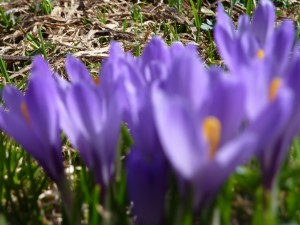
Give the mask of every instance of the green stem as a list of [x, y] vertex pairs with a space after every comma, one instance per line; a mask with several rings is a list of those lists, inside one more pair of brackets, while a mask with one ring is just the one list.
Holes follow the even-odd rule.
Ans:
[[63, 209], [66, 215], [67, 223], [65, 224], [80, 224], [78, 218], [79, 217], [72, 217], [72, 216], [74, 213], [74, 207], [75, 209], [73, 194], [70, 188], [70, 184], [68, 180], [66, 178], [64, 174], [56, 184], [61, 196], [63, 207]]
[[277, 197], [277, 188], [275, 184], [273, 184], [271, 190], [264, 189], [263, 194], [263, 200], [264, 218], [264, 224], [269, 225], [276, 224], [277, 211], [278, 205], [276, 195]]

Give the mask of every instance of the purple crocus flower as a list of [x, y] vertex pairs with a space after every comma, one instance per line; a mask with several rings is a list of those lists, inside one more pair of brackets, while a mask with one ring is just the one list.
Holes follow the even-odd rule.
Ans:
[[167, 165], [165, 159], [159, 157], [150, 159], [146, 159], [143, 155], [142, 149], [136, 149], [132, 148], [130, 154], [127, 159], [126, 169], [127, 171], [127, 187], [130, 198], [132, 202], [133, 200], [134, 212], [137, 216], [137, 224], [142, 225], [159, 225], [163, 224], [164, 214], [164, 204], [168, 181], [168, 176]]
[[278, 89], [288, 89], [293, 97], [292, 100], [291, 107], [290, 105], [291, 110], [290, 114], [285, 123], [282, 129], [273, 137], [272, 141], [262, 143], [261, 147], [260, 145], [261, 150], [258, 155], [262, 166], [263, 174], [263, 183], [265, 188], [269, 190], [271, 189], [274, 182], [276, 176], [287, 153], [289, 149], [290, 144], [293, 138], [299, 133], [300, 115], [300, 106], [299, 102], [300, 94], [299, 88], [300, 84], [299, 74], [300, 66], [300, 55], [295, 54], [291, 59], [289, 64], [285, 72], [286, 76], [285, 79], [278, 78], [275, 80], [278, 84], [275, 83], [271, 88]]
[[[291, 107], [291, 113], [290, 117], [283, 126], [282, 130], [277, 132], [271, 142], [261, 142], [260, 150], [258, 154], [262, 166], [264, 183], [265, 188], [271, 189], [273, 183], [276, 175], [285, 157], [292, 139], [296, 134], [300, 123], [299, 118], [298, 103], [294, 101], [299, 98], [298, 92], [297, 71], [298, 67], [297, 63], [297, 54], [299, 56], [297, 45], [293, 48], [295, 29], [292, 21], [284, 20], [279, 27], [275, 28], [275, 9], [273, 3], [267, 0], [262, 0], [256, 10], [251, 23], [247, 16], [240, 17], [239, 24], [235, 31], [233, 24], [220, 5], [218, 9], [218, 21], [215, 30], [215, 37], [220, 52], [226, 64], [232, 73], [230, 74], [237, 78], [245, 86], [247, 94], [246, 107], [248, 123], [254, 121], [261, 113], [266, 108], [270, 106], [281, 88], [289, 89], [293, 96], [294, 100]], [[295, 56], [291, 56], [294, 52]]]
[[[195, 59], [194, 55], [187, 51], [173, 61], [173, 70], [166, 81], [156, 88], [152, 96], [156, 124], [166, 157], [178, 175], [189, 182], [194, 189], [195, 205], [201, 204], [212, 198], [220, 186], [224, 182], [237, 166], [249, 160], [256, 152], [260, 143], [270, 139], [281, 129], [289, 114], [291, 102], [291, 95], [289, 91], [280, 92], [280, 96], [273, 103], [263, 110], [253, 123], [246, 128], [243, 123], [246, 115], [244, 102], [246, 95], [244, 86], [233, 77], [224, 75], [222, 71], [216, 68], [207, 71], [202, 68], [199, 60]], [[184, 81], [186, 85], [173, 85], [182, 83], [178, 81]], [[199, 90], [192, 87], [199, 85]], [[203, 88], [208, 91], [202, 93]]]
[[239, 19], [237, 29], [235, 29], [232, 21], [224, 11], [220, 3], [218, 7], [217, 23], [214, 30], [214, 34], [218, 49], [228, 68], [237, 74], [243, 73], [249, 65], [255, 66], [258, 61], [268, 58], [271, 58], [273, 63], [273, 68], [280, 73], [286, 65], [288, 61], [289, 55], [293, 45], [295, 31], [292, 20], [284, 20], [279, 27], [275, 28], [275, 8], [273, 4], [270, 0], [261, 0], [257, 8], [254, 13], [251, 24], [248, 15], [242, 15]]
[[131, 110], [135, 110], [137, 106], [135, 101], [128, 97], [128, 95], [138, 95], [138, 87], [142, 86], [141, 79], [138, 77], [136, 72], [132, 73], [130, 70], [136, 63], [136, 59], [129, 53], [124, 53], [119, 43], [111, 41], [110, 46], [110, 53], [108, 58], [103, 61], [100, 72], [100, 76], [102, 88], [104, 93], [107, 98], [110, 98], [110, 96], [115, 95], [122, 115], [122, 120], [128, 122], [131, 118]]
[[92, 77], [89, 73], [89, 72], [82, 62], [71, 55], [68, 55], [66, 59], [65, 65], [67, 74], [68, 74], [69, 78], [72, 83], [82, 83], [82, 82], [86, 83], [90, 85], [96, 84], [97, 85], [99, 80], [97, 78], [92, 79]]
[[121, 120], [116, 100], [113, 96], [106, 98], [101, 87], [98, 83], [94, 83], [92, 78], [83, 64], [72, 56], [68, 56], [66, 64], [66, 69], [72, 82], [62, 88], [61, 89], [62, 100], [59, 104], [60, 117], [60, 123], [63, 130], [66, 134], [74, 148], [78, 150], [88, 168], [94, 172], [97, 182], [106, 187], [109, 183], [114, 172], [114, 165], [116, 154], [120, 128]]
[[139, 107], [138, 111], [131, 113], [136, 113], [134, 121], [130, 125], [130, 129], [134, 142], [126, 161], [127, 183], [127, 187], [130, 200], [133, 201], [134, 207], [134, 211], [137, 216], [137, 221], [139, 225], [159, 225], [163, 224], [165, 195], [167, 190], [168, 184], [169, 168], [162, 150], [162, 147], [159, 139], [154, 121], [152, 107], [149, 94], [146, 90], [143, 94], [140, 94], [138, 99]]
[[58, 183], [62, 182], [64, 175], [60, 138], [59, 119], [57, 107], [58, 99], [58, 91], [50, 69], [48, 65], [40, 55], [34, 58], [28, 86], [25, 95], [12, 86], [5, 87], [2, 94], [2, 97], [5, 103], [6, 108], [0, 107], [0, 126], [2, 130], [22, 145], [27, 152], [36, 159], [38, 163], [42, 166], [46, 173], [54, 182]]
[[[111, 42], [109, 57], [103, 62], [100, 73], [101, 82], [103, 85], [104, 93], [109, 96], [112, 92], [119, 98], [118, 103], [122, 109], [122, 117], [124, 121], [128, 122], [133, 119], [131, 111], [137, 110], [137, 103], [135, 98], [128, 98], [128, 96], [138, 96], [140, 91], [144, 89], [150, 89], [155, 82], [165, 79], [170, 69], [171, 61], [176, 55], [180, 55], [181, 51], [185, 48], [181, 43], [177, 42], [173, 43], [169, 48], [160, 37], [153, 37], [145, 48], [141, 56], [137, 58], [133, 57], [131, 53], [124, 53], [119, 44], [115, 42]], [[188, 45], [187, 48], [196, 53], [196, 49], [192, 45]]]
[[157, 132], [154, 120], [150, 94], [153, 85], [159, 81], [165, 79], [172, 59], [172, 55], [177, 54], [184, 47], [178, 43], [169, 48], [161, 38], [155, 37], [148, 44], [140, 57], [135, 58], [129, 53], [124, 53], [118, 44], [113, 42], [111, 44], [110, 55], [103, 64], [100, 74], [105, 90], [105, 94], [109, 96], [112, 93], [117, 93], [118, 98], [118, 103], [121, 107], [123, 120], [126, 124], [133, 138], [134, 142], [130, 152], [126, 158], [127, 188], [130, 200], [133, 201], [134, 211], [137, 216], [137, 223], [143, 225], [159, 225], [163, 223], [165, 195], [167, 190], [168, 178], [168, 167]]

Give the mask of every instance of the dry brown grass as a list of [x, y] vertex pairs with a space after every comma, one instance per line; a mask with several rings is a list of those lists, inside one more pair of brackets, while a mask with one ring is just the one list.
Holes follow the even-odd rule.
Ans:
[[[170, 7], [164, 3], [155, 4], [150, 2], [148, 3], [136, 3], [131, 1], [121, 0], [89, 0], [91, 1], [60, 0], [54, 1], [53, 9], [50, 15], [44, 15], [38, 10], [33, 11], [32, 6], [37, 1], [22, 0], [18, 0], [7, 3], [0, 3], [0, 5], [7, 13], [11, 13], [16, 18], [22, 18], [12, 30], [2, 29], [0, 33], [0, 57], [6, 61], [10, 78], [22, 78], [30, 68], [29, 62], [31, 58], [28, 54], [36, 49], [25, 35], [30, 34], [38, 40], [40, 40], [38, 30], [41, 29], [44, 41], [53, 47], [47, 49], [48, 60], [53, 68], [64, 75], [64, 59], [67, 54], [72, 54], [84, 61], [89, 65], [92, 73], [97, 73], [99, 69], [97, 65], [108, 55], [109, 47], [109, 40], [116, 40], [121, 42], [125, 50], [135, 52], [136, 46], [143, 48], [146, 43], [155, 33], [171, 41], [175, 39], [171, 33], [165, 34], [163, 24], [174, 26], [175, 24], [183, 29], [178, 33], [179, 40], [185, 43], [193, 42], [198, 48], [200, 53], [203, 58], [207, 58], [207, 46], [210, 41], [205, 33], [201, 33], [200, 44], [194, 42], [196, 33], [196, 29], [192, 22], [193, 16], [191, 7], [187, 0], [183, 2], [183, 9], [181, 13], [175, 8]], [[203, 21], [207, 18], [214, 18], [216, 5], [206, 2], [199, 13]], [[132, 12], [134, 6], [142, 18], [139, 22], [134, 21], [132, 14]], [[106, 24], [99, 19], [99, 15], [105, 14]], [[238, 13], [244, 12], [244, 8], [236, 7]], [[122, 28], [124, 23], [128, 23], [126, 29]]]

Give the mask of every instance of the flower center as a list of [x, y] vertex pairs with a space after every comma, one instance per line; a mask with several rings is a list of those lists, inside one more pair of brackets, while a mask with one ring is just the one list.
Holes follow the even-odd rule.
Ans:
[[93, 81], [95, 85], [99, 85], [100, 84], [100, 80], [99, 76], [96, 77], [95, 78], [94, 76]]
[[219, 120], [215, 117], [213, 116], [209, 116], [205, 118], [203, 122], [202, 127], [205, 139], [206, 139], [209, 145], [209, 157], [212, 159], [215, 155], [219, 144], [221, 133], [221, 124]]
[[260, 49], [258, 50], [256, 55], [258, 59], [264, 59], [265, 55], [265, 53], [263, 49]]
[[29, 126], [31, 123], [31, 121], [28, 110], [26, 103], [23, 101], [22, 100], [20, 107], [21, 107], [21, 111], [25, 120]]
[[276, 78], [273, 78], [270, 84], [269, 89], [268, 95], [269, 101], [273, 101], [275, 100], [279, 90], [282, 84], [282, 79], [278, 77], [274, 77]]

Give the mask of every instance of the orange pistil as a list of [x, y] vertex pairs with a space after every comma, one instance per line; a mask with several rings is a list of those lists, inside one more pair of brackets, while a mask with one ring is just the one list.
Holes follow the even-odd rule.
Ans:
[[265, 53], [263, 49], [259, 49], [257, 52], [257, 55], [256, 55], [258, 59], [264, 59], [265, 55]]
[[220, 141], [221, 133], [221, 124], [219, 120], [215, 117], [211, 116], [209, 116], [204, 119], [204, 121], [202, 127], [204, 135], [208, 143], [209, 147], [209, 157], [212, 159], [215, 155], [217, 151], [218, 146]]
[[93, 81], [96, 85], [100, 85], [100, 79], [98, 75], [97, 77], [95, 77], [94, 76]]
[[20, 106], [21, 107], [21, 111], [25, 120], [27, 123], [27, 124], [31, 124], [31, 121], [28, 110], [26, 103], [23, 101]]
[[269, 87], [269, 91], [268, 95], [269, 101], [273, 101], [275, 100], [279, 90], [282, 84], [282, 79], [278, 77], [274, 77], [276, 78], [273, 78]]

